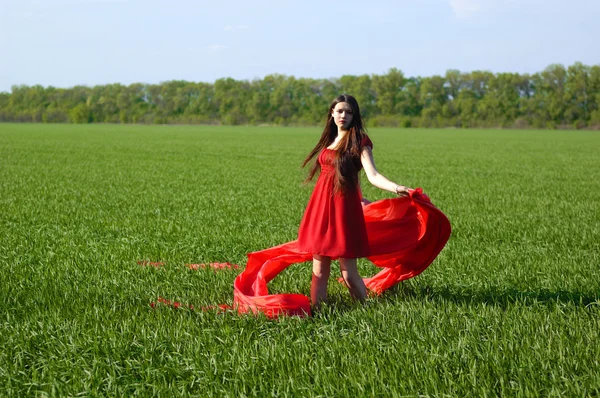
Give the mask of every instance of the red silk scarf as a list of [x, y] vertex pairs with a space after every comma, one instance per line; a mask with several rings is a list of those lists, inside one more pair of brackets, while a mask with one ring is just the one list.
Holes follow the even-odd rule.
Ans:
[[[408, 197], [381, 200], [367, 205], [363, 208], [367, 229], [370, 253], [369, 260], [382, 270], [372, 277], [364, 279], [367, 289], [376, 294], [380, 294], [400, 282], [417, 276], [429, 266], [447, 243], [451, 232], [451, 226], [446, 216], [432, 204], [428, 197], [419, 188], [411, 191]], [[240, 313], [263, 313], [272, 318], [284, 315], [310, 315], [310, 301], [307, 296], [300, 294], [269, 294], [267, 284], [281, 272], [292, 264], [312, 261], [312, 254], [299, 251], [296, 240], [261, 251], [249, 253], [245, 270], [234, 280], [234, 299], [233, 308]]]

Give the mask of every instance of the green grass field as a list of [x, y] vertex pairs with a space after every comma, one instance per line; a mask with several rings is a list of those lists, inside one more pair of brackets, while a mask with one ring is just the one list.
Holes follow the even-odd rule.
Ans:
[[[78, 125], [0, 125], [0, 396], [150, 395], [247, 396], [599, 396], [600, 390], [600, 134], [586, 131], [522, 131], [371, 129], [376, 163], [382, 173], [400, 184], [422, 188], [452, 222], [453, 232], [447, 247], [423, 274], [362, 305], [352, 303], [345, 288], [331, 280], [329, 305], [313, 318], [268, 319], [149, 305], [159, 296], [198, 306], [231, 303], [233, 281], [239, 270], [189, 270], [184, 264], [228, 261], [244, 265], [246, 253], [293, 240], [312, 187], [301, 185], [306, 171], [298, 167], [321, 133], [318, 128]], [[310, 264], [292, 266], [270, 284], [271, 291], [309, 293]], [[374, 200], [390, 196], [363, 181], [364, 196]], [[165, 262], [162, 268], [141, 267], [139, 260]], [[375, 268], [361, 260], [360, 269], [367, 276]]]

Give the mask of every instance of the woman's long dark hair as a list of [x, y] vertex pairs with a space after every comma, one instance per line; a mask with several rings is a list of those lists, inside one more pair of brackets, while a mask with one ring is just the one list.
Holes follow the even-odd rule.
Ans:
[[[332, 116], [332, 111], [338, 103], [345, 102], [351, 106], [353, 113], [352, 120], [347, 133], [342, 139], [335, 150], [334, 160], [336, 179], [335, 177], [334, 189], [335, 193], [344, 193], [352, 189], [358, 188], [358, 173], [362, 167], [361, 161], [362, 145], [364, 139], [366, 135], [366, 131], [364, 127], [358, 103], [354, 97], [346, 94], [342, 94], [335, 99], [331, 104], [329, 108], [326, 124], [320, 139], [316, 145], [303, 162], [302, 167], [304, 167], [316, 156], [323, 150], [333, 143], [337, 136], [338, 128]], [[309, 182], [320, 169], [320, 164], [316, 158], [311, 167], [305, 182]]]

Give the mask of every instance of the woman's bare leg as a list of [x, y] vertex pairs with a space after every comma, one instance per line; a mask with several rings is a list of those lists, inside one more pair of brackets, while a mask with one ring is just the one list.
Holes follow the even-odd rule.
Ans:
[[311, 285], [311, 303], [313, 307], [318, 308], [322, 302], [327, 298], [327, 288], [330, 272], [331, 258], [329, 257], [317, 255], [313, 255], [313, 269]]
[[357, 268], [357, 259], [347, 259], [339, 258], [341, 273], [344, 280], [350, 291], [351, 296], [361, 302], [365, 300], [367, 295], [366, 291], [366, 287], [362, 278], [359, 274]]

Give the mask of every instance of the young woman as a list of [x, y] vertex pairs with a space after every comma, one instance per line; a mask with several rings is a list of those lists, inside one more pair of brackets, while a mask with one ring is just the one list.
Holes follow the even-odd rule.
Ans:
[[339, 259], [341, 274], [353, 298], [363, 301], [366, 297], [366, 287], [357, 269], [357, 258], [369, 256], [369, 249], [365, 224], [362, 208], [362, 197], [359, 185], [358, 173], [363, 167], [370, 183], [379, 188], [403, 196], [408, 195], [409, 188], [392, 182], [378, 172], [375, 166], [372, 153], [373, 144], [366, 133], [356, 98], [343, 94], [336, 98], [330, 106], [325, 127], [319, 141], [303, 162], [303, 168], [317, 155], [317, 160], [313, 163], [306, 181], [312, 180], [316, 173], [320, 171], [317, 182], [304, 214], [299, 230], [298, 241], [299, 250], [313, 254], [313, 273], [311, 285], [311, 304], [316, 308], [326, 299], [331, 260]]

